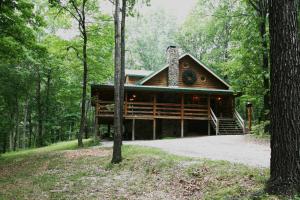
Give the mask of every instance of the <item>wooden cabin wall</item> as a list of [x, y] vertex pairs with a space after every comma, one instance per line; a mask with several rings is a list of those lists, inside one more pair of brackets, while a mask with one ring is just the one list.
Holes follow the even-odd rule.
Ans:
[[126, 84], [135, 84], [142, 79], [143, 79], [143, 77], [133, 76], [126, 76]]
[[164, 70], [156, 75], [146, 82], [145, 83], [144, 85], [162, 86], [167, 86], [168, 82], [168, 72], [166, 68], [165, 70]]
[[[227, 89], [229, 88], [225, 85], [219, 80], [211, 74], [204, 68], [197, 63], [192, 59], [189, 57], [185, 57], [181, 59], [179, 65], [179, 87], [190, 87], [194, 88], [196, 87], [201, 88], [220, 89]], [[195, 83], [192, 85], [187, 85], [183, 83], [182, 76], [183, 72], [187, 69], [191, 69], [196, 73], [197, 79], [196, 83]], [[205, 81], [202, 81], [201, 78], [202, 76], [205, 77]]]
[[[194, 88], [199, 88], [218, 89], [225, 89], [225, 90], [229, 89], [227, 86], [209, 72], [202, 66], [200, 65], [191, 58], [189, 57], [185, 57], [180, 60], [179, 65], [179, 75], [178, 86], [180, 87], [189, 88], [187, 87]], [[161, 86], [168, 86], [168, 69], [166, 69], [156, 75], [146, 82], [144, 85]], [[183, 82], [182, 77], [183, 72], [187, 69], [191, 69], [196, 73], [197, 79], [196, 83], [192, 85], [187, 85]], [[206, 80], [201, 80], [202, 77], [206, 78], [204, 79]]]

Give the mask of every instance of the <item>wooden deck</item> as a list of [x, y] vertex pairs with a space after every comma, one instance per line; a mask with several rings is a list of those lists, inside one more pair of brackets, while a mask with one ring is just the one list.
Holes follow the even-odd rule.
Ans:
[[[208, 104], [204, 105], [194, 104], [186, 104], [180, 103], [182, 104], [164, 103], [158, 103], [154, 102], [124, 102], [124, 118], [127, 119], [150, 119], [148, 120], [155, 119], [179, 119], [202, 120], [210, 120], [210, 114]], [[110, 101], [99, 101], [99, 99], [96, 103], [96, 117], [113, 117], [114, 113], [114, 102]]]

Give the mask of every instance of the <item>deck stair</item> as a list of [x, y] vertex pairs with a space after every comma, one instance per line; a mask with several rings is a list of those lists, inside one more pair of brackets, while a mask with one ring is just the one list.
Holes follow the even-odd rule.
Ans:
[[216, 133], [216, 135], [238, 135], [245, 134], [246, 132], [245, 126], [245, 122], [240, 115], [235, 109], [234, 113], [233, 118], [219, 118], [217, 117], [212, 109], [210, 109], [210, 121]]
[[220, 119], [219, 122], [219, 135], [239, 135], [243, 134], [243, 129], [235, 119], [230, 118], [228, 119]]

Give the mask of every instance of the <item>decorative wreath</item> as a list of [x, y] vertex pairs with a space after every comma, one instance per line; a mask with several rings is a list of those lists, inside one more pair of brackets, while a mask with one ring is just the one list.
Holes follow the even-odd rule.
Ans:
[[187, 85], [193, 85], [197, 80], [197, 78], [196, 73], [192, 70], [188, 69], [184, 71], [182, 75], [183, 82]]

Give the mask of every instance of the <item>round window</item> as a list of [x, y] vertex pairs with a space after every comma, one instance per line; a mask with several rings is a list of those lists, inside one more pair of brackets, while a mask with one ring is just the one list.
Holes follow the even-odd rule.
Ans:
[[203, 82], [206, 82], [206, 77], [204, 76], [200, 76], [200, 80]]

